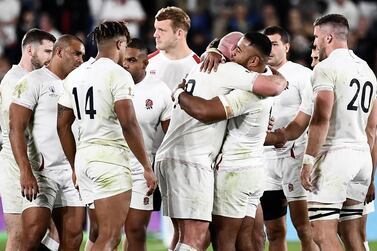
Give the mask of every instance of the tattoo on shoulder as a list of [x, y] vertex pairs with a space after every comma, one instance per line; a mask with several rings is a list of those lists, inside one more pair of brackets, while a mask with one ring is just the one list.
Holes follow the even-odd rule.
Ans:
[[63, 106], [59, 104], [58, 105], [58, 118], [62, 116], [65, 111], [67, 111], [71, 110], [70, 108]]

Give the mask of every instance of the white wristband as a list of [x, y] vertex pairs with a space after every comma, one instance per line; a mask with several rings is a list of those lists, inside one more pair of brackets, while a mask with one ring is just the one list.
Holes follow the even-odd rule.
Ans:
[[315, 157], [312, 156], [308, 154], [304, 154], [303, 159], [303, 164], [309, 165], [313, 166], [315, 163]]
[[179, 96], [182, 92], [186, 92], [183, 90], [185, 89], [179, 88], [175, 90], [173, 94], [174, 104], [175, 105], [177, 105], [179, 102]]

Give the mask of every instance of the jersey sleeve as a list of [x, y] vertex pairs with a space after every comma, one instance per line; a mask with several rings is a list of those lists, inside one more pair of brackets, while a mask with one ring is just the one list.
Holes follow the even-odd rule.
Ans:
[[253, 86], [255, 81], [259, 74], [260, 73], [252, 72], [250, 71], [240, 65], [239, 65], [235, 63], [229, 62], [230, 63], [220, 64], [218, 71], [220, 75], [218, 76], [222, 79], [221, 83], [223, 83], [227, 86], [223, 86], [233, 89], [238, 89], [249, 92], [252, 92]]
[[316, 93], [320, 91], [334, 91], [334, 87], [335, 88], [333, 79], [332, 74], [333, 67], [327, 67], [327, 63], [326, 65], [325, 62], [320, 62], [322, 63], [317, 64], [315, 68], [314, 67], [313, 75], [311, 80], [313, 89], [313, 92]]
[[173, 106], [173, 102], [171, 98], [171, 91], [164, 83], [164, 85], [161, 91], [162, 91], [163, 98], [164, 102], [164, 107], [162, 113], [160, 117], [160, 121], [165, 121], [170, 119]]
[[304, 72], [306, 73], [301, 77], [300, 84], [300, 88], [299, 90], [301, 98], [301, 103], [299, 109], [299, 111], [306, 113], [304, 114], [312, 115], [314, 102], [313, 104], [313, 91], [310, 79], [311, 79], [312, 74], [313, 73], [309, 70]]
[[15, 103], [24, 107], [33, 111], [38, 102], [40, 89], [40, 83], [32, 83], [31, 79], [26, 76], [19, 80], [16, 85], [13, 92], [12, 98], [13, 103]]
[[226, 113], [227, 119], [229, 119], [247, 113], [253, 105], [254, 104], [260, 100], [260, 98], [252, 93], [236, 89], [225, 95], [219, 96], [219, 98], [223, 106]]
[[60, 97], [59, 96], [58, 104], [59, 104], [68, 108], [73, 109], [73, 103], [71, 97], [71, 93], [67, 79], [63, 82], [64, 91]]
[[114, 71], [112, 82], [112, 86], [111, 91], [114, 98], [114, 102], [125, 99], [132, 99], [134, 95], [134, 86], [135, 88], [134, 82], [129, 72], [121, 68]]

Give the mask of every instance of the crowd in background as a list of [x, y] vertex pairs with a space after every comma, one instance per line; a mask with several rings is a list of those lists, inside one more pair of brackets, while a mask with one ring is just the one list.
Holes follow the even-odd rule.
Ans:
[[372, 69], [377, 73], [377, 1], [373, 0], [214, 0], [204, 1], [194, 0], [0, 0], [0, 79], [20, 57], [21, 53], [20, 47], [21, 39], [27, 30], [36, 27], [49, 32], [56, 36], [66, 33], [74, 34], [83, 39], [86, 45], [87, 57], [96, 55], [96, 50], [90, 34], [93, 26], [104, 20], [127, 20], [132, 37], [139, 37], [146, 42], [150, 51], [156, 50], [153, 36], [154, 30], [153, 23], [156, 12], [162, 7], [172, 5], [180, 7], [189, 13], [191, 20], [191, 27], [188, 37], [188, 43], [193, 51], [200, 55], [213, 38], [222, 36], [231, 31], [238, 31], [245, 32], [251, 30], [257, 31], [271, 25], [280, 25], [289, 31], [291, 38], [290, 60], [306, 65], [310, 65], [310, 46], [313, 40], [313, 21], [319, 16], [329, 13], [337, 13], [342, 14], [349, 20], [350, 28], [349, 46], [357, 55], [366, 60]]

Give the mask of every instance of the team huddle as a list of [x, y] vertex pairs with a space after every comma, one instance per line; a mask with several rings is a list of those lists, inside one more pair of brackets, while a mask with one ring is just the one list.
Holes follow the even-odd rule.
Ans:
[[285, 238], [287, 205], [303, 251], [369, 250], [365, 234], [366, 215], [374, 210], [374, 177], [377, 155], [376, 139], [377, 111], [376, 103], [377, 85], [376, 77], [365, 61], [356, 56], [347, 46], [348, 22], [342, 15], [331, 14], [318, 18], [314, 23], [314, 39], [312, 53], [313, 70], [288, 60], [290, 41], [289, 34], [279, 26], [266, 27], [262, 32], [232, 32], [211, 43], [200, 59], [189, 47], [186, 40], [191, 18], [177, 6], [160, 9], [154, 18], [156, 51], [148, 55], [147, 47], [140, 39], [130, 38], [126, 23], [119, 21], [103, 21], [90, 33], [97, 45], [98, 55], [83, 63], [84, 44], [78, 37], [67, 34], [58, 38], [38, 29], [29, 29], [22, 41], [22, 56], [19, 64], [12, 67], [1, 82], [0, 118], [3, 141], [1, 153], [0, 191], [8, 235], [6, 250], [79, 250], [83, 237], [83, 225], [87, 209], [90, 221], [89, 237], [84, 250], [114, 250], [118, 247], [123, 229], [126, 235], [123, 250], [146, 250], [146, 230], [153, 210], [162, 209], [162, 213], [170, 218], [174, 229], [168, 250], [185, 251], [206, 250], [210, 243], [215, 251], [264, 251], [265, 231], [270, 251], [288, 250]]

